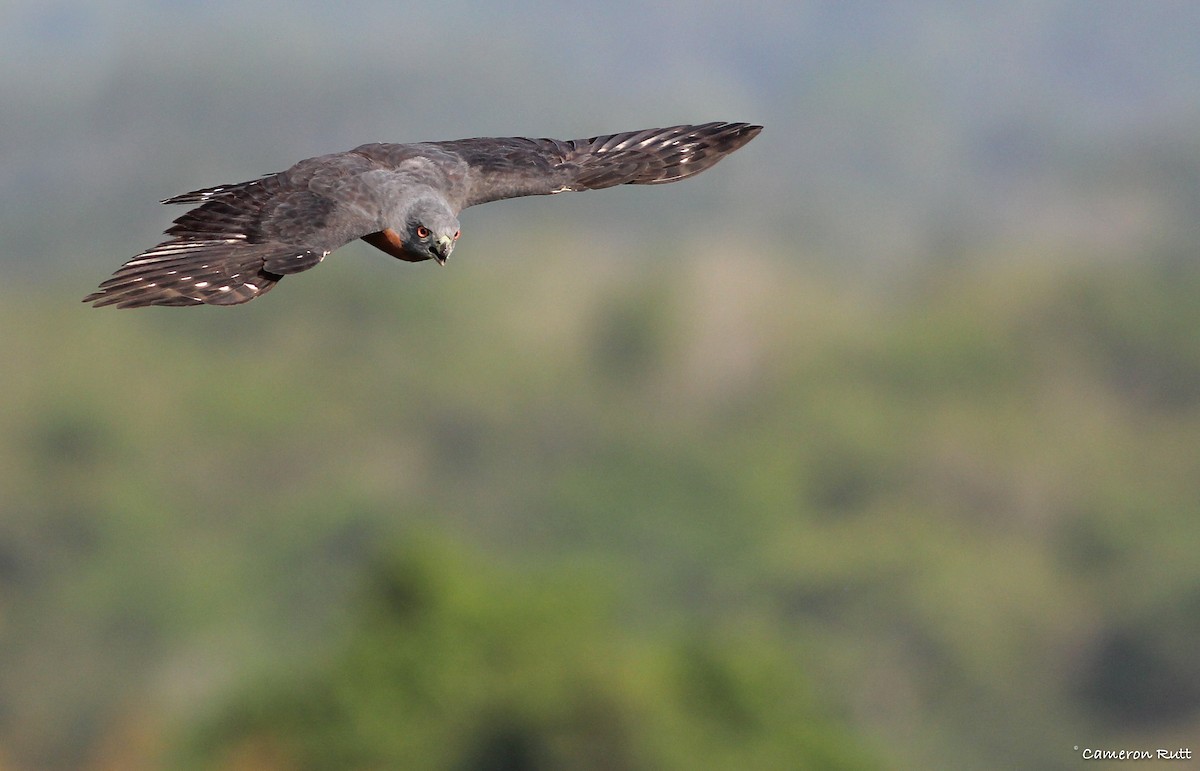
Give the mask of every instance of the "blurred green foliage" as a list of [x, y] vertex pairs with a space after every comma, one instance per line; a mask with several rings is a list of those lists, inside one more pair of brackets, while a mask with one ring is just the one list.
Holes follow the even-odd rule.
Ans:
[[201, 757], [220, 758], [221, 767], [513, 769], [870, 768], [861, 740], [823, 712], [780, 642], [743, 634], [742, 639], [659, 641], [622, 633], [609, 604], [597, 596], [597, 579], [549, 573], [520, 576], [496, 572], [476, 556], [424, 541], [369, 569], [369, 582], [346, 638], [330, 661], [281, 684], [254, 684], [211, 725], [199, 743]]
[[555, 261], [509, 254], [437, 272], [344, 256], [243, 308], [118, 313], [90, 310], [49, 289], [7, 288], [0, 297], [0, 393], [0, 764], [18, 768], [157, 768], [166, 757], [215, 768], [538, 767], [1074, 767], [1073, 746], [1184, 745], [1200, 714], [1200, 672], [1192, 649], [1200, 627], [1200, 521], [1200, 272], [1189, 258], [1148, 256], [1139, 263], [1024, 259], [939, 265], [879, 292], [713, 247], [651, 264], [575, 258], [589, 247], [547, 236]]

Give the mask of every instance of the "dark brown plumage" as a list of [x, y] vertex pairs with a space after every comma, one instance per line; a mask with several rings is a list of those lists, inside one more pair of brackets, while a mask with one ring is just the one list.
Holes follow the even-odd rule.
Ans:
[[701, 173], [757, 136], [762, 127], [743, 123], [709, 123], [638, 131], [573, 140], [515, 138], [481, 138], [410, 144], [367, 144], [350, 151], [307, 159], [284, 171], [251, 181], [202, 189], [169, 198], [162, 203], [196, 205], [165, 231], [169, 239], [131, 259], [83, 301], [103, 306], [127, 307], [242, 304], [270, 290], [283, 276], [309, 269], [338, 247], [360, 238], [395, 257], [411, 261], [433, 259], [444, 264], [459, 236], [458, 212], [467, 207], [505, 198], [604, 188], [624, 184], [664, 184]]

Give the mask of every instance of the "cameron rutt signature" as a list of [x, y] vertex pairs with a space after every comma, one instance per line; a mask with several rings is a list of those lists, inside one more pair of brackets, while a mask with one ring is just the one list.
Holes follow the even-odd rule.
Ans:
[[1082, 758], [1086, 760], [1115, 760], [1119, 761], [1136, 760], [1191, 760], [1193, 751], [1189, 748], [1144, 750], [1136, 749], [1105, 749], [1075, 746], [1074, 750], [1080, 753]]

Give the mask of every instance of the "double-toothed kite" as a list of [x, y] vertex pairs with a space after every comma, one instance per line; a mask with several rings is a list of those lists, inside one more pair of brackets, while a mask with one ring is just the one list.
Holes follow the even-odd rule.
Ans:
[[413, 262], [433, 259], [444, 265], [461, 233], [457, 214], [466, 207], [504, 198], [606, 188], [623, 184], [658, 184], [676, 181], [704, 171], [754, 138], [762, 127], [743, 123], [712, 123], [643, 130], [570, 141], [522, 138], [481, 138], [410, 144], [367, 144], [352, 150], [303, 160], [286, 170], [251, 181], [202, 189], [165, 199], [164, 204], [199, 204], [174, 221], [166, 233], [169, 239], [131, 259], [83, 301], [123, 308], [150, 306], [229, 305], [247, 302], [269, 291], [282, 277], [314, 267], [330, 253], [358, 237], [396, 258]]

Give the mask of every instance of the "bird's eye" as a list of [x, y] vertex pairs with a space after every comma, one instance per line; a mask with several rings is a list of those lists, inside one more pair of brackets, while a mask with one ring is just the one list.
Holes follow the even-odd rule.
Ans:
[[419, 238], [424, 239], [430, 237], [430, 230], [422, 225], [417, 227], [416, 234]]
[[461, 234], [461, 230], [456, 230], [456, 231], [453, 236], [453, 240], [458, 240]]

